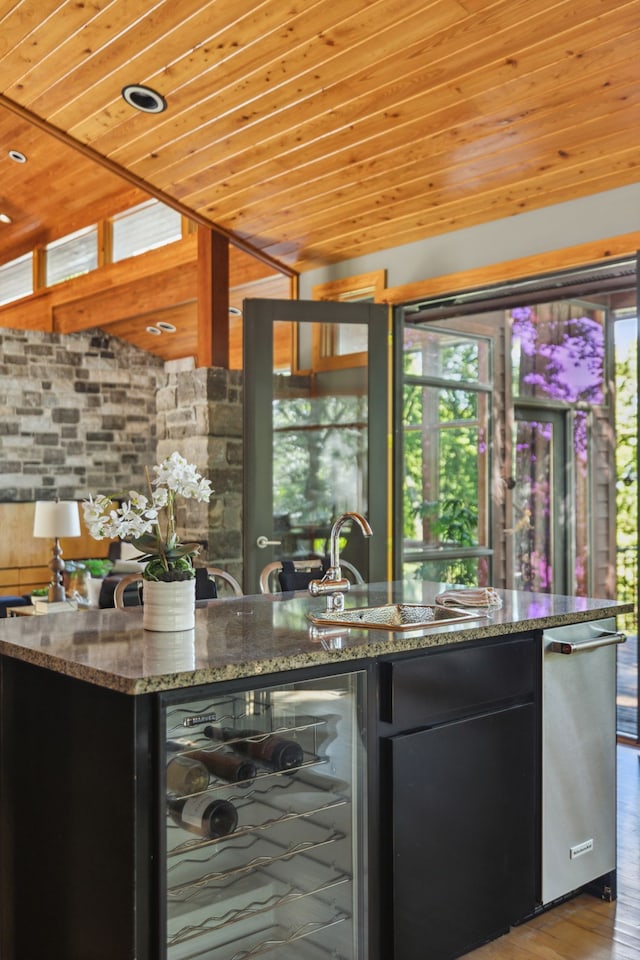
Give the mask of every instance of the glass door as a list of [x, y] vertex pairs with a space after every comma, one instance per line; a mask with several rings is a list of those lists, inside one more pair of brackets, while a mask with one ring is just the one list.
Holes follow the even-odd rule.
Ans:
[[627, 635], [627, 642], [618, 648], [617, 689], [617, 728], [619, 733], [636, 740], [640, 740], [640, 722], [638, 707], [638, 542], [638, 324], [635, 297], [633, 302], [616, 311], [614, 327], [615, 361], [616, 482], [616, 511], [617, 599], [636, 603], [635, 613], [619, 618], [620, 627]]
[[491, 583], [493, 551], [491, 504], [494, 338], [487, 325], [458, 323], [446, 329], [434, 324], [419, 325], [406, 323], [403, 330], [400, 380], [402, 384], [402, 472], [397, 485], [402, 491], [402, 517], [397, 520], [403, 531], [402, 573], [404, 577], [453, 583], [486, 585]]
[[343, 512], [354, 511], [367, 516], [374, 536], [366, 541], [355, 526], [346, 531], [340, 554], [360, 571], [365, 581], [382, 580], [387, 576], [388, 402], [388, 312], [386, 306], [360, 302], [248, 300], [244, 303], [245, 385], [245, 467], [244, 542], [245, 592], [257, 592], [260, 570], [274, 560], [326, 555], [331, 524]]
[[539, 592], [566, 593], [568, 557], [565, 516], [567, 489], [565, 470], [565, 420], [562, 414], [548, 410], [519, 407], [515, 411], [513, 514], [513, 583], [515, 589]]

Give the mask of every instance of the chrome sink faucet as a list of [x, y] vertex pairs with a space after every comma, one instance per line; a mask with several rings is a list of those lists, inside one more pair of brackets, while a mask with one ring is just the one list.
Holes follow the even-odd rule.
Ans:
[[344, 593], [350, 590], [350, 581], [342, 576], [339, 554], [339, 538], [342, 527], [350, 520], [357, 522], [364, 536], [368, 538], [373, 532], [367, 520], [361, 514], [354, 512], [347, 512], [340, 516], [333, 524], [330, 534], [330, 565], [322, 579], [310, 581], [308, 588], [312, 596], [326, 596], [327, 604], [326, 608], [327, 612], [338, 612], [344, 610]]

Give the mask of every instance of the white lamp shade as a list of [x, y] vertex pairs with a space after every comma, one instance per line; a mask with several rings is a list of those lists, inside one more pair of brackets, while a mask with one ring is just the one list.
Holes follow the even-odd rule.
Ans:
[[33, 536], [39, 538], [51, 538], [76, 537], [81, 535], [78, 505], [76, 501], [38, 501], [35, 505]]

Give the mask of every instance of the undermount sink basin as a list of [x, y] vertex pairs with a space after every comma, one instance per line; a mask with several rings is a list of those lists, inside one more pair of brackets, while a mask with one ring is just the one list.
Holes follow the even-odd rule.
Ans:
[[313, 624], [324, 625], [353, 626], [361, 628], [384, 629], [396, 631], [443, 625], [465, 621], [480, 617], [482, 613], [434, 604], [398, 603], [371, 607], [353, 608], [338, 612], [325, 612], [318, 614], [307, 614]]

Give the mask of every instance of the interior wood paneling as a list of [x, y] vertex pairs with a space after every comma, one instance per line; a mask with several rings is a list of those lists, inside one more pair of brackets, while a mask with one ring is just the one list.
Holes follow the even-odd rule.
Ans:
[[[33, 537], [34, 502], [0, 503], [0, 526], [4, 534], [0, 542], [0, 595], [27, 593], [33, 587], [46, 585], [52, 579], [48, 565], [52, 557], [53, 540]], [[109, 540], [96, 541], [88, 532], [80, 509], [81, 536], [74, 538], [62, 538], [60, 543], [64, 560], [96, 558], [108, 556]]]
[[[38, 245], [43, 245], [148, 199], [149, 195], [64, 143], [8, 110], [0, 107], [0, 212], [4, 212], [14, 220], [10, 225], [0, 223], [0, 263], [17, 258]], [[27, 157], [27, 163], [17, 163], [8, 156], [9, 150], [18, 150]], [[0, 44], [5, 42], [4, 25], [0, 19]]]
[[[197, 303], [197, 243], [195, 233], [180, 241], [127, 260], [112, 264], [41, 291], [34, 296], [0, 307], [0, 327], [48, 332], [69, 333], [98, 328], [166, 361], [198, 356]], [[234, 313], [230, 318], [230, 369], [240, 369], [242, 364], [242, 320], [236, 311], [242, 311], [243, 300], [248, 297], [259, 297], [289, 299], [292, 293], [291, 279], [232, 246], [229, 259], [229, 301]], [[146, 328], [157, 325], [159, 321], [175, 325], [176, 332], [150, 333]]]
[[[5, 109], [0, 116], [1, 140], [31, 156], [21, 167], [2, 157], [1, 199], [15, 223], [0, 227], [0, 261], [81, 221], [84, 213], [113, 203], [129, 205], [142, 187], [167, 198], [198, 220], [296, 271], [376, 252], [385, 248], [633, 183], [638, 180], [640, 0], [429, 0], [345, 0], [339, 5], [313, 0], [300, 9], [272, 0], [253, 2], [111, 0], [97, 4], [77, 4], [71, 0], [15, 0], [0, 11], [0, 102], [52, 127], [112, 166], [96, 174], [88, 157], [54, 141]], [[128, 82], [150, 84], [166, 98], [169, 109], [158, 115], [139, 114], [122, 101], [120, 88]], [[138, 185], [119, 181], [111, 171], [120, 169]]]
[[589, 264], [596, 264], [617, 258], [634, 257], [640, 246], [640, 232], [634, 232], [603, 240], [577, 245], [533, 256], [515, 259], [491, 266], [436, 277], [385, 289], [380, 299], [391, 304], [398, 304], [435, 295], [467, 290], [511, 280], [542, 275], [556, 271], [567, 270]]

